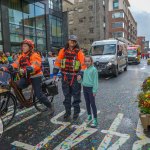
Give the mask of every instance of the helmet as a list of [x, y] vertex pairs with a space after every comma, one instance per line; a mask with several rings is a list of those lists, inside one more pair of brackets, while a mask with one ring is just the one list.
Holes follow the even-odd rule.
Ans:
[[26, 39], [21, 42], [21, 47], [23, 44], [27, 44], [31, 49], [32, 51], [34, 48], [34, 42], [33, 41], [29, 39]]
[[77, 41], [77, 36], [75, 35], [70, 35], [68, 39], [71, 40], [78, 42]]

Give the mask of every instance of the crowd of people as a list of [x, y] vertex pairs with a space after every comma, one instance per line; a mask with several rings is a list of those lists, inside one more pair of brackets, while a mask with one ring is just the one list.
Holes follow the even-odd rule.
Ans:
[[4, 53], [5, 52], [0, 51], [0, 64], [10, 64], [14, 62], [18, 57], [20, 54], [21, 53], [12, 53], [8, 52]]
[[141, 55], [141, 59], [146, 59], [150, 58], [150, 54], [148, 53], [142, 53]]

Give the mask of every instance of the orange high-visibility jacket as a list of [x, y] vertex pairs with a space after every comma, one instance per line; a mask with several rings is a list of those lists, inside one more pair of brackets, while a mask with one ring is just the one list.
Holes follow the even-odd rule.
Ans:
[[[63, 49], [65, 48], [61, 49], [56, 59], [55, 64], [54, 63], [55, 68], [57, 68], [61, 69], [61, 60], [65, 58], [64, 57], [65, 49]], [[83, 50], [79, 50], [78, 54], [77, 55], [77, 60], [80, 61], [81, 65], [81, 70], [85, 70], [86, 68], [85, 63], [84, 65], [84, 61], [85, 57], [83, 52], [81, 51]]]
[[[35, 52], [34, 52], [29, 56], [29, 58], [30, 56], [29, 61], [31, 65], [29, 66], [33, 67], [34, 71], [33, 75], [30, 77], [35, 77], [44, 75], [43, 74], [41, 64], [42, 64], [42, 60], [40, 55]], [[21, 53], [23, 54], [19, 55], [18, 59], [12, 64], [10, 64], [14, 67], [13, 68], [19, 69], [20, 67], [20, 60], [24, 57], [28, 57], [29, 54]]]

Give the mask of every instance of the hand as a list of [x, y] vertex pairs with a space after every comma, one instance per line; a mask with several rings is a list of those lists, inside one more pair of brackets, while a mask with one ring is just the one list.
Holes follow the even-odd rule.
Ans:
[[24, 74], [26, 72], [22, 69], [21, 69], [18, 71], [22, 74]]
[[1, 67], [0, 70], [2, 71], [6, 71], [8, 69], [5, 67]]
[[34, 70], [33, 67], [29, 66], [26, 67], [27, 74], [29, 74], [33, 73]]
[[53, 76], [53, 81], [56, 81], [57, 76]]
[[78, 81], [81, 80], [81, 75], [78, 75], [77, 78]]
[[6, 68], [11, 72], [13, 71], [13, 67], [14, 66], [10, 65]]
[[93, 94], [94, 98], [96, 95], [94, 92]]

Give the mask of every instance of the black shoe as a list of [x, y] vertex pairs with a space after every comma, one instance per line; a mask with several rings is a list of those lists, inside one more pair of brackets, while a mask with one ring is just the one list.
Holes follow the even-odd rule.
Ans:
[[79, 113], [75, 113], [73, 116], [73, 119], [77, 119], [79, 117]]
[[66, 119], [70, 118], [71, 113], [65, 113], [64, 115], [64, 119]]

